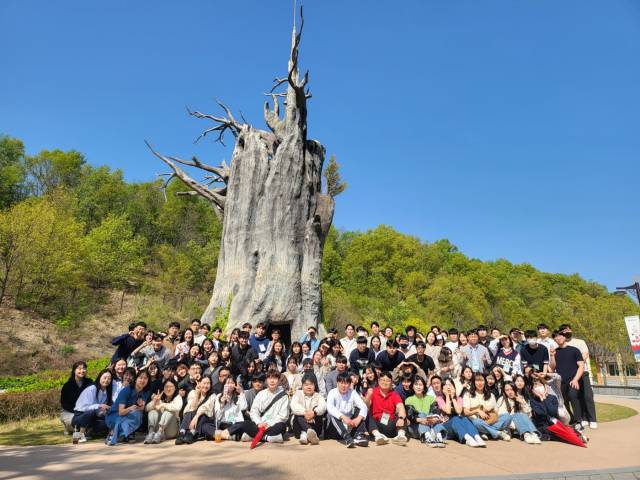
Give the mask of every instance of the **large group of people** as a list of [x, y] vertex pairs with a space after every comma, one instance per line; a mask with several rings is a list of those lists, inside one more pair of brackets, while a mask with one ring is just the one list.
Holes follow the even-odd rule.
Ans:
[[389, 444], [404, 445], [412, 438], [434, 448], [445, 448], [447, 439], [475, 448], [485, 447], [490, 440], [509, 441], [515, 437], [532, 446], [547, 441], [563, 441], [586, 447], [585, 427], [597, 428], [587, 345], [572, 336], [571, 325], [562, 325], [552, 332], [544, 323], [534, 330], [511, 329], [507, 334], [481, 325], [471, 331], [443, 330], [434, 325], [426, 334], [411, 326], [398, 333], [388, 326], [382, 329], [375, 321], [369, 329], [348, 324], [342, 339], [334, 328], [321, 340], [312, 326], [301, 339], [285, 346], [276, 327], [267, 339], [267, 324], [246, 324], [224, 336], [222, 330], [194, 320], [186, 329], [172, 321], [165, 332], [148, 331], [144, 322], [131, 325], [128, 332], [112, 339], [115, 350], [109, 366], [90, 381], [85, 362], [74, 363], [69, 380], [61, 390], [61, 418], [66, 433], [79, 432], [79, 442], [85, 442], [94, 434], [105, 432], [107, 445], [136, 442], [136, 431], [145, 434], [145, 445], [174, 440], [176, 445], [188, 445], [200, 440], [255, 441], [282, 443], [288, 431], [302, 444], [314, 444], [331, 439], [341, 441], [348, 447]]

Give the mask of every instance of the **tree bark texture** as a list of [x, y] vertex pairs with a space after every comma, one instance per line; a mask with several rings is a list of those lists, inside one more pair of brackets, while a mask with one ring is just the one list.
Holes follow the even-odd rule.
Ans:
[[[223, 104], [228, 117], [218, 118], [194, 112], [189, 114], [202, 118], [211, 119], [220, 124], [201, 135], [215, 131], [219, 133], [219, 141], [227, 128], [237, 139], [230, 164], [215, 168], [203, 164], [194, 157], [189, 162], [153, 152], [173, 169], [172, 173], [162, 175], [179, 178], [193, 189], [190, 195], [201, 195], [211, 202], [223, 226], [217, 274], [211, 301], [202, 318], [203, 322], [214, 323], [219, 310], [225, 311], [232, 295], [227, 331], [248, 321], [254, 326], [259, 322], [291, 325], [292, 340], [300, 337], [312, 325], [321, 329], [321, 271], [323, 246], [334, 214], [334, 199], [321, 193], [321, 178], [326, 149], [317, 141], [307, 139], [306, 102], [311, 95], [304, 91], [308, 78], [308, 71], [300, 81], [297, 60], [300, 37], [294, 26], [291, 55], [287, 78], [275, 79], [276, 87], [286, 83], [286, 92], [265, 94], [272, 98], [273, 110], [267, 100], [264, 109], [265, 120], [270, 131], [257, 129], [250, 125], [237, 122]], [[208, 172], [203, 184], [193, 180], [179, 167], [180, 163], [200, 168]], [[280, 118], [279, 98], [284, 98], [284, 117]], [[210, 187], [215, 182], [226, 184], [221, 188]]]

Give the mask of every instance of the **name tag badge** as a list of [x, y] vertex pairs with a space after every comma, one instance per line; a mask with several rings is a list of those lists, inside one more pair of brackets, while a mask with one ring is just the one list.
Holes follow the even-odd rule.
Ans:
[[472, 361], [472, 363], [471, 367], [474, 372], [478, 372], [479, 370], [479, 362], [475, 361]]
[[346, 422], [343, 420], [342, 422], [345, 429], [345, 430], [349, 431], [349, 428]]
[[228, 422], [233, 424], [234, 422], [235, 424], [235, 416], [229, 416], [228, 418]]
[[508, 374], [510, 372], [511, 368], [510, 364], [506, 363], [503, 365], [503, 369], [506, 374]]
[[352, 410], [351, 415], [354, 415], [355, 413], [355, 408], [356, 408], [354, 404], [352, 407]]
[[363, 370], [361, 368], [359, 371], [359, 375], [361, 378], [363, 374]]
[[383, 425], [387, 425], [390, 419], [390, 415], [387, 413], [383, 413], [383, 414], [381, 418], [380, 423]]
[[274, 418], [273, 414], [266, 414], [265, 417], [265, 422], [271, 426], [274, 422]]
[[263, 345], [265, 344], [259, 344], [259, 348], [261, 352], [265, 352], [266, 350], [265, 346]]
[[539, 365], [534, 364], [533, 367], [538, 370], [540, 370], [540, 369]]

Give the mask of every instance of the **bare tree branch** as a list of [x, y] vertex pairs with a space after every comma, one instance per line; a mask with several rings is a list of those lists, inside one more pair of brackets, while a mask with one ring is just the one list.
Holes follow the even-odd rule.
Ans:
[[193, 112], [186, 106], [189, 114], [198, 118], [207, 118], [219, 123], [217, 126], [207, 130], [200, 135], [193, 143], [197, 143], [199, 139], [214, 131], [219, 132], [219, 136], [214, 142], [220, 141], [221, 144], [226, 146], [223, 141], [225, 132], [228, 128], [237, 140], [238, 135], [243, 126], [243, 125], [235, 120], [228, 108], [214, 97], [214, 99], [225, 111], [229, 118], [223, 117], [225, 116], [217, 117], [210, 115], [205, 115], [198, 111]]

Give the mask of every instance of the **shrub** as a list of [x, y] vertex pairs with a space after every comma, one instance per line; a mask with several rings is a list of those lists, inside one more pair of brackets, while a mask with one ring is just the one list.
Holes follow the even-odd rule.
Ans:
[[12, 421], [16, 421], [27, 418], [44, 415], [52, 416], [58, 415], [61, 409], [60, 400], [60, 388], [55, 388], [45, 391], [25, 392], [0, 394], [0, 422]]
[[61, 348], [61, 352], [62, 356], [66, 356], [74, 352], [75, 350], [75, 348], [71, 345], [66, 345]]

